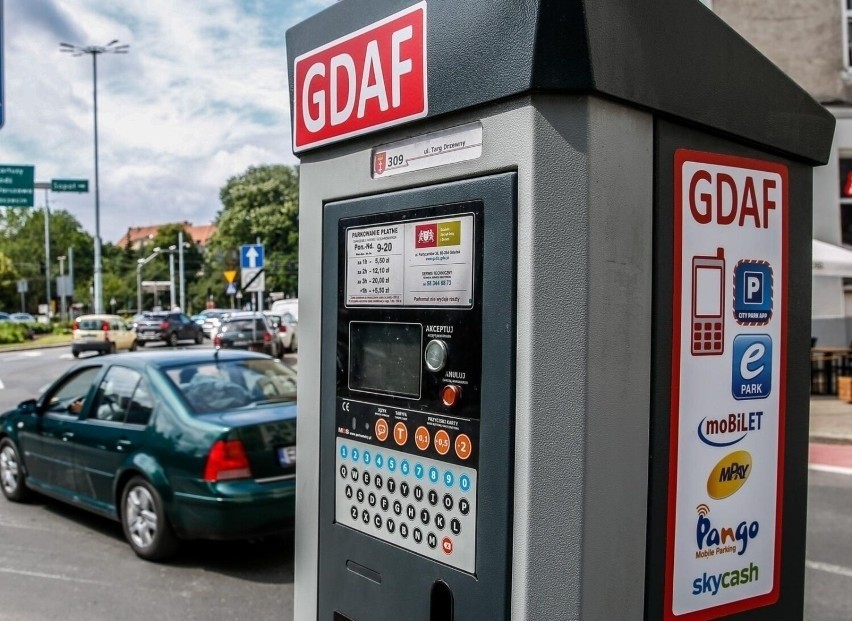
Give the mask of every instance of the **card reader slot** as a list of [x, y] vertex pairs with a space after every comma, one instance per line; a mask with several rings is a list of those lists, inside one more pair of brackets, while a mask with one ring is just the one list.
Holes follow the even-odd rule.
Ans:
[[346, 565], [347, 569], [359, 576], [380, 585], [382, 582], [381, 574], [351, 560], [347, 560]]

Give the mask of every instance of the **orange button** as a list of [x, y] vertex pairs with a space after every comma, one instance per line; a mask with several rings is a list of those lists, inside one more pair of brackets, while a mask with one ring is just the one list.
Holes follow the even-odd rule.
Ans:
[[398, 446], [403, 446], [407, 442], [408, 434], [407, 428], [404, 423], [398, 421], [394, 427], [394, 440]]
[[384, 418], [380, 418], [376, 420], [375, 427], [375, 432], [376, 436], [379, 441], [383, 442], [387, 439], [389, 432], [389, 427], [387, 422]]
[[451, 444], [449, 434], [445, 430], [441, 429], [436, 432], [434, 440], [434, 446], [436, 451], [441, 455], [445, 455], [449, 452]]
[[429, 448], [430, 440], [430, 435], [428, 431], [425, 426], [421, 426], [416, 429], [415, 435], [415, 444], [419, 450], [424, 451]]
[[472, 445], [469, 437], [465, 434], [459, 434], [455, 440], [455, 450], [456, 454], [459, 458], [464, 460], [468, 458], [472, 451]]
[[454, 407], [461, 398], [461, 389], [458, 385], [448, 384], [442, 389], [441, 394], [442, 403], [448, 407]]

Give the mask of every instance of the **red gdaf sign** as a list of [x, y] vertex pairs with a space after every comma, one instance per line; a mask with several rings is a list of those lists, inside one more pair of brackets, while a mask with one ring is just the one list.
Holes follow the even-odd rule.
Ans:
[[293, 145], [296, 152], [426, 116], [428, 109], [426, 78], [426, 2], [421, 2], [409, 8], [295, 58], [294, 102], [295, 112]]

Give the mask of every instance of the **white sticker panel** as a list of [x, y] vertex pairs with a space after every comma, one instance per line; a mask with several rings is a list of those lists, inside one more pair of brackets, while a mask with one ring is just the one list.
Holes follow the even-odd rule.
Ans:
[[480, 158], [482, 151], [483, 134], [481, 122], [474, 122], [462, 126], [450, 128], [414, 138], [400, 141], [374, 148], [371, 154], [373, 179], [377, 179]]
[[474, 217], [468, 214], [436, 219], [409, 222], [399, 221], [367, 227], [347, 229], [346, 306], [357, 306], [471, 307], [473, 303], [473, 249]]
[[666, 619], [708, 619], [775, 603], [778, 597], [780, 560], [786, 349], [786, 281], [788, 174], [785, 166], [770, 162], [680, 149], [675, 155], [673, 344], [666, 598]]

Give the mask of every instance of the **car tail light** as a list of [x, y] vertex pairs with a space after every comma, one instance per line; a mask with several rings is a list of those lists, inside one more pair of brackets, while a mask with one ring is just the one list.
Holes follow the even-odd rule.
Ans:
[[265, 343], [270, 343], [272, 340], [272, 335], [267, 330], [263, 335], [263, 339]]
[[282, 333], [286, 333], [287, 331], [287, 326], [283, 324], [282, 323], [279, 327], [279, 332]]
[[77, 320], [75, 320], [72, 327], [72, 330], [80, 330], [79, 323]]
[[163, 321], [160, 326], [162, 330], [167, 330], [169, 326], [169, 324], [167, 321]]
[[104, 321], [101, 326], [101, 330], [105, 332], [107, 332], [110, 330], [110, 326], [108, 322]]
[[221, 337], [217, 334], [214, 339], [213, 342], [214, 346], [218, 348], [219, 346], [220, 348], [222, 344]]
[[211, 448], [204, 471], [204, 480], [210, 482], [247, 478], [252, 476], [250, 465], [243, 444], [240, 440], [219, 440]]

